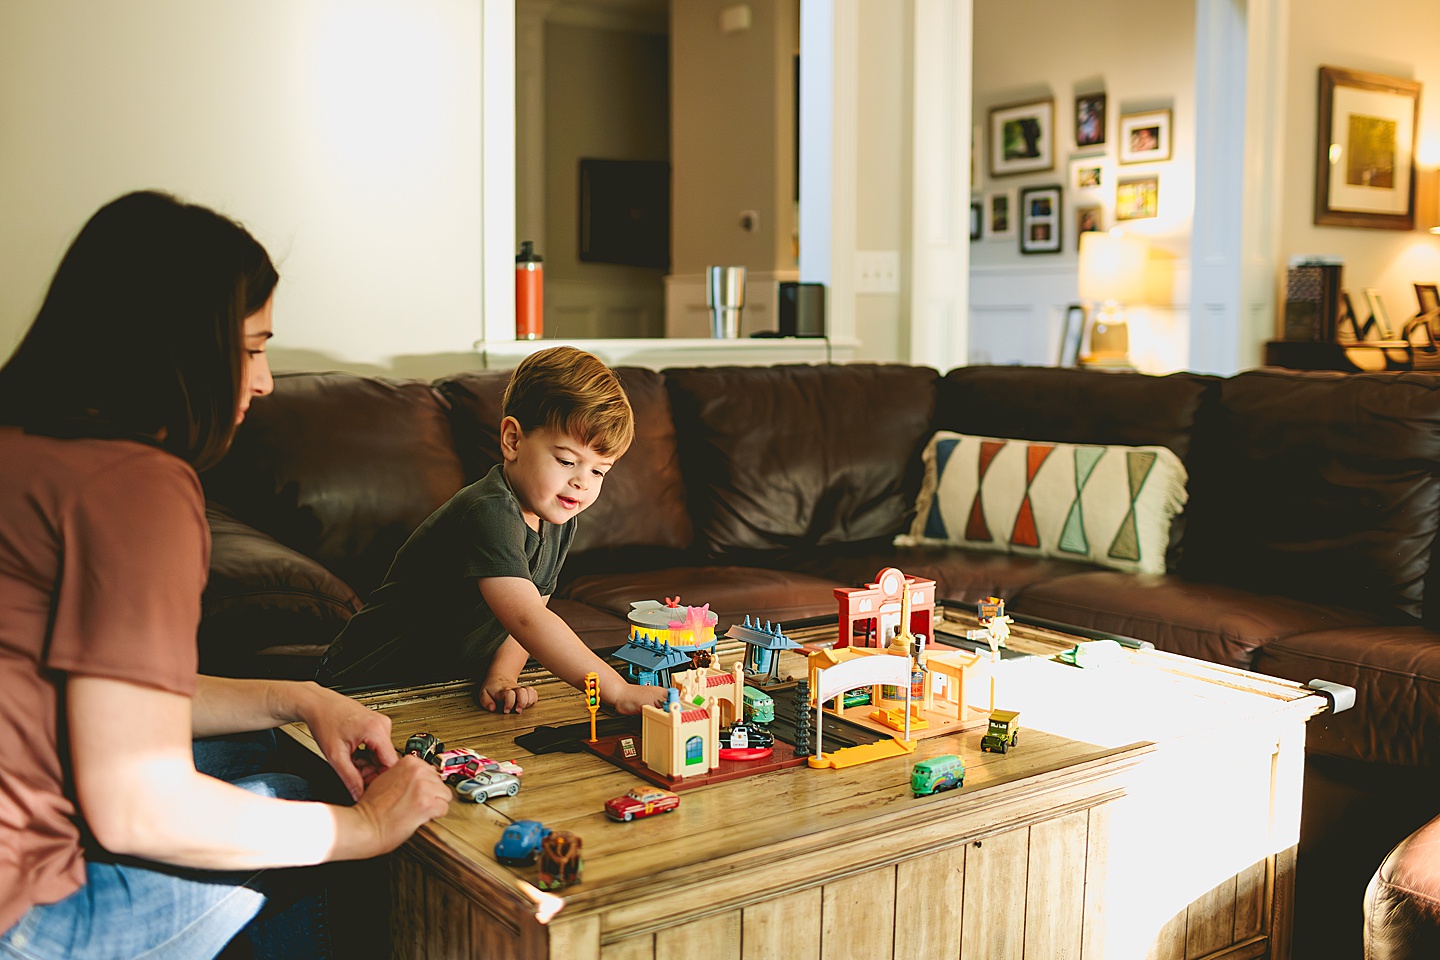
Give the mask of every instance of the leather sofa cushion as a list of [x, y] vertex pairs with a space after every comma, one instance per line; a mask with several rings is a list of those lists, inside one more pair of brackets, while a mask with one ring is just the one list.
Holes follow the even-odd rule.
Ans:
[[836, 616], [838, 608], [833, 589], [842, 584], [796, 572], [747, 567], [709, 566], [656, 570], [643, 574], [593, 575], [579, 578], [562, 591], [563, 598], [588, 604], [620, 618], [628, 617], [631, 602], [677, 596], [685, 603], [697, 606], [707, 604], [718, 617], [717, 634], [750, 615], [779, 622], [821, 616]]
[[729, 560], [757, 554], [892, 536], [904, 530], [921, 483], [920, 453], [931, 432], [937, 374], [928, 368], [896, 365], [857, 364], [690, 368], [665, 370], [699, 539], [709, 554]]
[[1303, 683], [1319, 678], [1356, 687], [1356, 707], [1336, 715], [1324, 714], [1311, 720], [1306, 731], [1309, 752], [1399, 766], [1440, 766], [1440, 635], [1416, 626], [1382, 626], [1363, 629], [1332, 629], [1295, 634], [1269, 643], [1256, 659], [1257, 671]]
[[1281, 637], [1312, 630], [1375, 624], [1375, 618], [1351, 609], [1316, 605], [1280, 596], [1262, 596], [1219, 584], [1195, 582], [1168, 575], [1141, 575], [1112, 572], [1092, 572], [1030, 585], [1011, 606], [1019, 613], [1149, 641], [1162, 650], [1241, 668], [1251, 668], [1257, 651]]
[[886, 541], [871, 541], [865, 543], [839, 546], [791, 558], [788, 565], [793, 569], [848, 586], [860, 586], [874, 581], [877, 574], [886, 567], [896, 567], [908, 575], [935, 580], [937, 599], [973, 604], [989, 596], [1005, 597], [1011, 603], [1031, 584], [1095, 570], [1093, 566], [1078, 562], [931, 546], [893, 547]]
[[1440, 604], [1425, 605], [1440, 512], [1440, 378], [1422, 374], [1361, 374], [1305, 373], [1264, 369], [1241, 373], [1221, 384], [1221, 411], [1205, 457], [1212, 469], [1193, 473], [1184, 571], [1191, 576], [1236, 584], [1261, 593], [1276, 593], [1320, 603], [1342, 603], [1402, 621], [1440, 623]]
[[[638, 547], [656, 547], [679, 552], [691, 548], [694, 536], [679, 462], [675, 426], [663, 377], [650, 369], [621, 366], [615, 370], [628, 395], [635, 415], [635, 438], [629, 450], [608, 473], [601, 494], [580, 519], [570, 557], [577, 558], [594, 551], [618, 551]], [[499, 461], [499, 430], [502, 397], [510, 376], [510, 371], [485, 371], [461, 375], [436, 382], [437, 389], [450, 401], [455, 440], [468, 480], [477, 479]]]
[[209, 579], [202, 599], [202, 618], [198, 634], [200, 669], [205, 674], [228, 676], [256, 676], [261, 657], [313, 659], [308, 671], [292, 665], [281, 671], [269, 670], [269, 677], [301, 671], [294, 679], [311, 677], [321, 654], [361, 604], [351, 588], [319, 564], [212, 505], [206, 508], [212, 541]]
[[273, 394], [255, 399], [226, 459], [201, 478], [208, 497], [232, 511], [240, 519], [322, 564], [364, 597], [377, 586], [400, 547], [416, 527], [463, 485], [463, 476], [441, 397], [423, 381], [393, 381], [342, 374], [277, 375]]

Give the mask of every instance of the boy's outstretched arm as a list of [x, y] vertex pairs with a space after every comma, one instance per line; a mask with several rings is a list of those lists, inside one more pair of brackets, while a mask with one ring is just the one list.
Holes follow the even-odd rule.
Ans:
[[[520, 577], [487, 577], [479, 579], [479, 587], [487, 604], [514, 641], [556, 676], [578, 689], [583, 689], [585, 676], [590, 671], [598, 674], [602, 703], [609, 704], [623, 714], [637, 714], [643, 704], [661, 705], [666, 697], [663, 688], [629, 683], [601, 658], [591, 651], [559, 616], [549, 609], [533, 582]], [[497, 656], [505, 656], [505, 644]]]

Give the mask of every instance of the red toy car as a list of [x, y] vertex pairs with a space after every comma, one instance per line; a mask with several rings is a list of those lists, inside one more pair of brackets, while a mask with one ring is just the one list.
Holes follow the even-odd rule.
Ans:
[[638, 787], [626, 794], [607, 801], [605, 805], [605, 812], [612, 820], [628, 822], [636, 818], [672, 811], [679, 807], [680, 799], [676, 793], [655, 787]]

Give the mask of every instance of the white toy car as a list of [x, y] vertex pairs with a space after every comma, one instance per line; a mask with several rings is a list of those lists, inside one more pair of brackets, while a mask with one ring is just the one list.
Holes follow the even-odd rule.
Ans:
[[498, 771], [487, 771], [462, 781], [455, 786], [455, 791], [460, 797], [480, 803], [497, 796], [515, 796], [520, 788], [520, 780], [512, 774]]

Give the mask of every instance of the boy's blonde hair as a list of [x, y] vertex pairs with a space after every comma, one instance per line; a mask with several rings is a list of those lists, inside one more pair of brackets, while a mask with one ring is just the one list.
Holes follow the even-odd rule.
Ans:
[[524, 430], [546, 427], [562, 432], [592, 448], [603, 456], [619, 456], [628, 449], [634, 437], [634, 417], [628, 398], [614, 373], [595, 356], [572, 347], [558, 346], [535, 352], [522, 361], [513, 373], [502, 400], [502, 416], [515, 418]]

